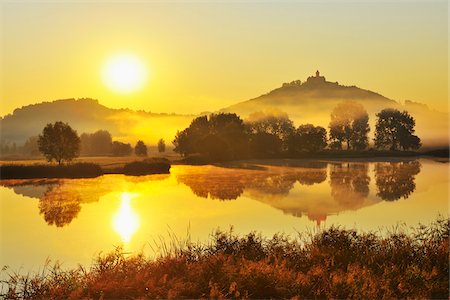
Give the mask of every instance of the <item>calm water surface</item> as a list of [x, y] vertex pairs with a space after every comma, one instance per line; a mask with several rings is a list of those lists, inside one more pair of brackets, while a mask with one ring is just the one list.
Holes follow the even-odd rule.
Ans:
[[37, 180], [5, 180], [0, 182], [1, 220], [1, 245], [0, 266], [8, 265], [12, 270], [37, 270], [42, 267], [46, 259], [59, 260], [65, 267], [72, 267], [78, 264], [89, 265], [96, 254], [113, 250], [115, 246], [122, 245], [126, 251], [133, 253], [139, 251], [152, 252], [150, 244], [173, 235], [185, 239], [188, 231], [192, 241], [206, 241], [216, 228], [227, 230], [233, 225], [235, 232], [244, 234], [255, 230], [269, 237], [278, 232], [293, 233], [336, 225], [367, 231], [393, 228], [399, 224], [410, 226], [433, 221], [438, 215], [448, 216], [449, 164], [425, 160], [390, 163], [334, 162], [289, 162], [295, 166], [241, 165], [224, 167], [212, 166], [173, 166], [170, 175], [155, 175], [140, 177], [117, 175], [108, 175], [93, 179]]

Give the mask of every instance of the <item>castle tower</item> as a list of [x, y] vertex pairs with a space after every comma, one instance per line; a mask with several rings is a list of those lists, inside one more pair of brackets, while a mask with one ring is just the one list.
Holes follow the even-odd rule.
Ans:
[[320, 73], [318, 69], [315, 74], [315, 77], [314, 75], [307, 78], [307, 83], [314, 84], [322, 84], [326, 83], [325, 77], [320, 75]]

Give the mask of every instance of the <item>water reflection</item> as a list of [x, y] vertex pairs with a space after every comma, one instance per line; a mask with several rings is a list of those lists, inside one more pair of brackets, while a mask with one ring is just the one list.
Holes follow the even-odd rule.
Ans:
[[327, 176], [326, 168], [326, 164], [324, 163], [317, 166], [308, 168], [296, 168], [276, 167], [256, 169], [224, 168], [220, 168], [207, 166], [197, 170], [191, 170], [181, 173], [176, 176], [178, 182], [189, 186], [192, 192], [199, 197], [223, 200], [234, 200], [241, 196], [246, 190], [251, 190], [256, 194], [279, 196], [287, 196], [297, 181], [302, 185], [312, 185], [325, 181]]
[[[139, 226], [139, 218], [132, 206], [134, 196], [147, 194], [153, 197], [156, 189], [147, 190], [149, 181], [160, 181], [166, 183], [152, 187], [169, 193], [176, 190], [178, 198], [187, 192], [181, 188], [185, 184], [197, 197], [221, 200], [235, 200], [243, 196], [268, 205], [287, 214], [299, 217], [306, 216], [320, 225], [328, 216], [351, 210], [357, 210], [374, 204], [384, 200], [391, 201], [409, 197], [415, 190], [415, 177], [421, 170], [421, 164], [417, 161], [375, 163], [349, 162], [330, 163], [318, 162], [293, 166], [278, 165], [250, 167], [228, 166], [175, 166], [172, 175], [133, 177], [110, 175], [93, 179], [13, 180], [1, 180], [0, 184], [14, 189], [15, 193], [39, 199], [38, 207], [39, 213], [49, 225], [60, 227], [67, 226], [77, 217], [85, 203], [96, 202], [105, 194], [112, 193], [119, 195], [121, 204], [113, 218], [113, 227], [125, 243], [129, 242]], [[370, 174], [371, 166], [373, 170], [372, 194], [370, 193], [371, 179]]]
[[46, 222], [50, 225], [54, 225], [57, 227], [62, 227], [68, 224], [77, 216], [81, 209], [81, 198], [78, 192], [71, 190], [67, 190], [59, 186], [55, 188], [50, 188], [41, 198], [38, 205], [39, 209], [39, 213], [43, 215]]
[[[63, 227], [71, 223], [78, 215], [81, 210], [82, 204], [97, 202], [103, 196], [112, 192], [117, 192], [118, 189], [132, 189], [138, 184], [147, 182], [168, 179], [169, 175], [156, 175], [136, 177], [118, 176], [107, 176], [91, 179], [43, 179], [21, 180], [4, 180], [0, 181], [0, 185], [12, 188], [16, 194], [39, 199], [38, 207], [39, 209], [39, 214], [43, 215], [44, 219], [48, 225], [53, 225], [57, 227]], [[127, 193], [121, 195], [122, 206], [119, 210], [122, 220], [126, 220], [129, 216], [130, 200], [133, 194]], [[126, 240], [127, 234], [130, 229], [127, 222], [122, 222], [121, 227], [125, 229], [118, 230], [119, 233], [124, 232], [125, 234], [119, 234]], [[134, 226], [132, 221], [131, 226]]]
[[139, 218], [132, 208], [131, 201], [136, 195], [125, 192], [121, 194], [121, 205], [117, 213], [113, 219], [113, 227], [116, 232], [121, 236], [122, 240], [126, 244], [130, 242], [132, 236], [137, 230], [139, 226]]
[[369, 194], [369, 188], [370, 178], [368, 175], [368, 164], [360, 163], [341, 163], [339, 164], [331, 164], [330, 169], [330, 180], [331, 194], [334, 200], [347, 209], [354, 209], [360, 207]]
[[394, 201], [403, 197], [405, 200], [415, 189], [415, 175], [419, 174], [421, 167], [420, 161], [410, 161], [408, 162], [400, 162], [378, 163], [375, 166], [375, 176], [377, 188], [377, 196], [386, 201]]

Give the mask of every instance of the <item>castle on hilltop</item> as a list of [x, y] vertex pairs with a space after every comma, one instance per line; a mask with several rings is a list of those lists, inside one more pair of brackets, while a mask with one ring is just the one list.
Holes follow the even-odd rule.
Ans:
[[326, 81], [324, 76], [320, 76], [320, 73], [318, 69], [315, 76], [312, 76], [308, 77], [306, 82], [312, 84], [325, 83], [325, 81]]
[[[327, 83], [325, 77], [320, 75], [320, 73], [318, 69], [315, 74], [315, 76], [309, 76], [306, 81], [302, 83], [300, 80], [295, 80], [291, 82], [284, 83], [283, 82], [282, 87], [299, 87], [303, 85], [303, 84], [307, 84], [309, 86], [313, 85], [313, 86], [322, 84]], [[338, 82], [334, 83], [331, 84], [338, 84]]]

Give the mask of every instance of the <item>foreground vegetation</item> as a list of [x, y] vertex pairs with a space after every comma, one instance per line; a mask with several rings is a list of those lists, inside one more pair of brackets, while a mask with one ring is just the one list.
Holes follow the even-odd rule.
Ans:
[[128, 257], [119, 249], [112, 253], [97, 257], [89, 271], [81, 266], [72, 270], [62, 270], [58, 264], [46, 268], [41, 274], [27, 275], [11, 274], [2, 284], [1, 296], [13, 299], [22, 298], [46, 299], [115, 298], [197, 298], [201, 297], [220, 298], [430, 298], [448, 298], [449, 262], [449, 230], [450, 224], [448, 219], [439, 219], [429, 226], [421, 226], [408, 233], [398, 230], [383, 237], [373, 233], [359, 233], [334, 227], [316, 234], [308, 234], [295, 239], [282, 235], [276, 235], [270, 239], [265, 239], [253, 232], [240, 238], [231, 232], [217, 232], [208, 245], [195, 244], [188, 241], [181, 242], [174, 238], [169, 245], [160, 245], [158, 259], [150, 259], [141, 254]]

